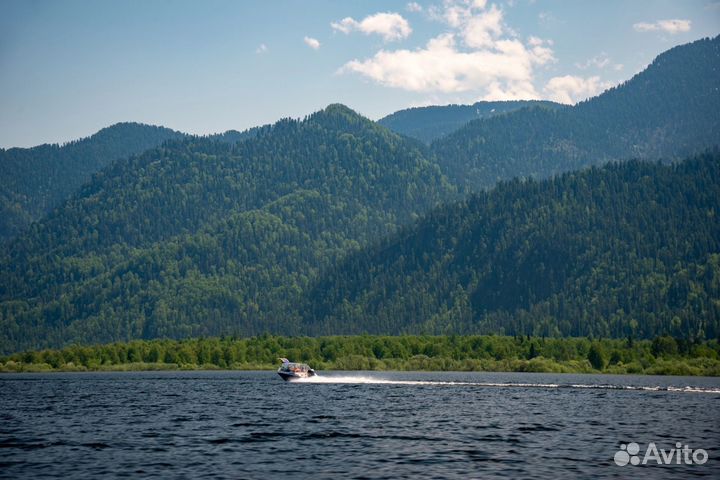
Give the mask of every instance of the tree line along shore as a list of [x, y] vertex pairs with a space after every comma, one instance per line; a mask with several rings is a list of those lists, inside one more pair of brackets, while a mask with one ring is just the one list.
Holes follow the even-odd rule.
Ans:
[[87, 346], [75, 345], [64, 348], [30, 351], [0, 356], [0, 372], [134, 371], [147, 370], [191, 370], [208, 369], [259, 370], [277, 368], [279, 356], [310, 364], [317, 370], [482, 371], [680, 375], [720, 376], [720, 343], [716, 340], [701, 341], [662, 336], [651, 339], [636, 340], [632, 339], [551, 338], [521, 336], [470, 335], [430, 336], [370, 336], [290, 337], [264, 335], [250, 338], [226, 337], [177, 340], [168, 339], [144, 340]]

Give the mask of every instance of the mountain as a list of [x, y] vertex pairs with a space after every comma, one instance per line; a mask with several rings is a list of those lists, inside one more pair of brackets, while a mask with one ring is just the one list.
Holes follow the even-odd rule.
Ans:
[[[32, 218], [29, 205], [41, 204], [32, 215], [43, 215], [0, 249], [0, 351], [144, 338], [232, 335], [378, 332], [511, 332], [550, 335], [652, 336], [663, 332], [690, 337], [717, 336], [717, 152], [674, 166], [633, 162], [586, 170], [590, 166], [634, 157], [669, 160], [719, 144], [718, 37], [678, 47], [659, 56], [646, 70], [624, 84], [578, 106], [558, 108], [530, 107], [474, 121], [429, 145], [372, 122], [341, 105], [333, 105], [302, 120], [284, 119], [271, 126], [204, 137], [180, 136], [126, 158], [98, 166], [99, 155], [69, 155], [63, 162], [4, 162], [2, 180], [8, 207], [23, 223]], [[58, 194], [59, 182], [81, 169], [88, 180]], [[30, 173], [50, 163], [52, 183], [34, 182]], [[439, 208], [473, 190], [481, 192], [504, 180], [497, 189], [474, 196], [466, 202]], [[18, 184], [28, 192], [21, 204]], [[562, 174], [551, 181], [536, 180]]]
[[310, 334], [493, 333], [552, 336], [651, 337], [665, 333], [686, 338], [718, 338], [720, 328], [720, 151], [716, 151], [670, 166], [634, 161], [570, 173], [546, 181], [518, 180], [502, 183], [491, 191], [476, 194], [464, 201], [439, 208], [411, 227], [369, 249], [355, 253], [320, 277], [307, 296], [304, 330]]
[[20, 148], [0, 149], [0, 244], [16, 236], [27, 228], [31, 222], [39, 219], [66, 199], [95, 173], [115, 160], [129, 156], [159, 145], [165, 141], [182, 137], [181, 133], [165, 128], [134, 123], [119, 123], [103, 129], [89, 137], [62, 145], [43, 145], [31, 148]]
[[470, 105], [454, 105], [419, 107], [402, 110], [389, 115], [379, 120], [378, 123], [396, 132], [422, 141], [427, 144], [439, 138], [454, 132], [473, 120], [489, 118], [496, 115], [507, 113], [529, 107], [539, 107], [551, 109], [567, 108], [564, 105], [548, 101], [526, 100], [518, 101], [483, 101]]
[[267, 331], [300, 334], [298, 317], [290, 307], [320, 270], [346, 255], [414, 220], [422, 213], [457, 195], [423, 145], [400, 136], [339, 105], [333, 105], [301, 121], [283, 120], [236, 144], [213, 138], [188, 137], [112, 164], [98, 173], [69, 200], [11, 243], [0, 261], [0, 351], [77, 342], [103, 342], [122, 339], [233, 334], [257, 334]]
[[499, 181], [519, 177], [545, 178], [560, 173], [610, 161], [634, 158], [649, 158], [680, 159], [720, 144], [720, 89], [717, 84], [720, 73], [720, 36], [676, 47], [659, 55], [645, 70], [626, 82], [574, 107], [558, 109], [531, 108], [472, 122], [457, 131], [434, 142], [432, 147], [445, 172], [453, 181], [475, 190], [493, 186]]
[[233, 144], [247, 139], [254, 138], [262, 132], [271, 128], [271, 125], [265, 125], [250, 128], [244, 131], [230, 130], [220, 133], [208, 135], [203, 138]]

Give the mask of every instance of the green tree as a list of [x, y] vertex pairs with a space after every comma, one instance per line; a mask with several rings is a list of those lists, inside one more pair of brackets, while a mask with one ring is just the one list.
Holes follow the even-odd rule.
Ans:
[[587, 356], [588, 360], [594, 369], [599, 370], [603, 370], [606, 364], [605, 354], [600, 344], [594, 342], [591, 346]]

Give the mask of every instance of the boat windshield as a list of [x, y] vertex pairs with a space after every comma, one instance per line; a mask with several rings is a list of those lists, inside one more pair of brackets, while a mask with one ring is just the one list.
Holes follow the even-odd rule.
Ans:
[[308, 365], [304, 364], [295, 363], [289, 362], [291, 363], [285, 363], [280, 367], [280, 371], [295, 372], [307, 372], [309, 369]]

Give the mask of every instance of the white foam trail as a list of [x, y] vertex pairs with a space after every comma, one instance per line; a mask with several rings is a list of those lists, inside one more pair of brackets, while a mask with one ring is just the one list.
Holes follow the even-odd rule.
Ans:
[[652, 391], [663, 391], [687, 393], [703, 393], [720, 394], [720, 389], [716, 388], [687, 387], [674, 387], [621, 385], [601, 384], [572, 384], [564, 385], [551, 383], [473, 382], [406, 380], [394, 380], [368, 376], [324, 376], [316, 375], [312, 377], [293, 380], [293, 383], [332, 384], [376, 384], [399, 385], [432, 386], [464, 386], [506, 388], [537, 388], [550, 389], [561, 388], [619, 390]]
[[312, 383], [335, 384], [383, 384], [406, 385], [468, 385], [467, 383], [457, 382], [422, 381], [400, 380], [392, 380], [363, 376], [322, 376], [316, 375], [311, 377], [292, 380], [295, 383]]
[[687, 386], [683, 388], [672, 387], [668, 387], [668, 391], [678, 392], [701, 393], [720, 393], [720, 389], [706, 389], [695, 387]]

